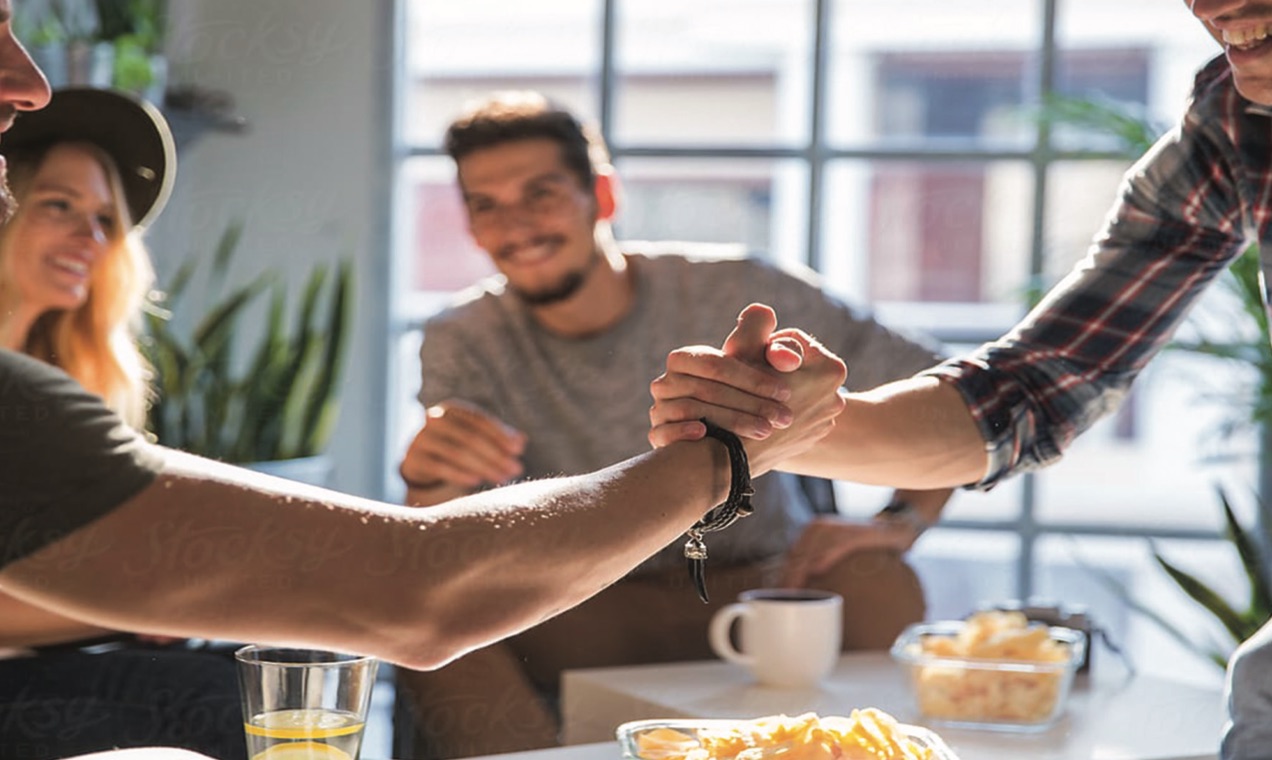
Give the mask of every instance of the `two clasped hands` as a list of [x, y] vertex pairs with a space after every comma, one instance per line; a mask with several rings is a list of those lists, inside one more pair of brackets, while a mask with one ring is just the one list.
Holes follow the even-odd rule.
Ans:
[[[701, 439], [706, 429], [699, 420], [705, 417], [751, 441], [760, 441], [791, 428], [796, 419], [788, 401], [797, 387], [811, 385], [813, 378], [844, 364], [811, 336], [796, 328], [777, 329], [777, 315], [766, 305], [753, 304], [744, 309], [722, 347], [692, 346], [675, 350], [668, 356], [666, 372], [652, 381], [649, 441], [657, 449], [677, 441]], [[809, 577], [824, 573], [849, 554], [868, 548], [884, 548], [904, 552], [914, 543], [920, 531], [906, 524], [880, 521], [860, 522], [821, 516], [810, 523], [786, 555], [779, 585], [802, 588]], [[770, 462], [765, 468], [807, 473], [810, 468], [801, 468], [797, 457], [820, 442], [836, 426], [833, 416], [820, 425], [805, 430], [802, 438], [783, 450], [792, 452], [788, 458]], [[842, 386], [821, 407], [843, 409]], [[944, 502], [944, 492], [931, 493], [935, 510]]]

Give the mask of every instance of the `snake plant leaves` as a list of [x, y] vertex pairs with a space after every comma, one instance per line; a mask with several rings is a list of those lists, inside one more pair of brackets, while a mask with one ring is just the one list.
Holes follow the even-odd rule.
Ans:
[[[168, 314], [146, 313], [143, 348], [154, 370], [155, 398], [150, 410], [149, 427], [160, 443], [229, 462], [242, 463], [310, 456], [323, 452], [338, 410], [338, 389], [350, 321], [351, 264], [345, 260], [333, 271], [329, 264], [316, 264], [303, 289], [298, 307], [293, 311], [285, 284], [271, 271], [220, 296], [243, 232], [242, 224], [234, 221], [221, 235], [208, 262], [208, 299], [213, 301], [186, 334], [175, 329], [173, 315], [199, 308], [186, 293], [202, 258], [187, 259], [178, 269], [167, 290]], [[263, 307], [263, 324], [248, 324]], [[242, 343], [243, 335], [252, 333], [256, 342], [249, 346]], [[261, 296], [268, 296], [268, 302], [258, 309]]]
[[1228, 641], [1221, 643], [1217, 637], [1208, 637], [1211, 641], [1200, 641], [1178, 627], [1174, 621], [1133, 596], [1123, 583], [1106, 570], [1083, 563], [1084, 567], [1095, 576], [1100, 583], [1114, 594], [1132, 611], [1148, 620], [1185, 647], [1204, 656], [1222, 668], [1234, 647], [1252, 635], [1272, 617], [1272, 592], [1269, 588], [1266, 564], [1251, 533], [1239, 523], [1223, 488], [1216, 488], [1222, 507], [1225, 523], [1225, 534], [1238, 554], [1251, 592], [1245, 609], [1238, 609], [1200, 579], [1170, 561], [1154, 547], [1152, 555], [1157, 563], [1179, 588], [1214, 619], [1228, 636]]
[[1236, 610], [1221, 596], [1192, 575], [1182, 570], [1167, 560], [1155, 550], [1154, 557], [1157, 562], [1186, 594], [1203, 607], [1220, 622], [1234, 639], [1243, 640], [1246, 632], [1246, 622], [1242, 614]]
[[1263, 622], [1272, 617], [1272, 593], [1268, 581], [1268, 573], [1264, 566], [1263, 557], [1253, 536], [1241, 526], [1236, 517], [1225, 492], [1217, 488], [1224, 513], [1227, 536], [1237, 550], [1242, 563], [1244, 573], [1250, 586], [1250, 598], [1247, 612], [1243, 615], [1246, 619], [1246, 635], [1242, 640], [1262, 626]]
[[[1250, 590], [1249, 598], [1245, 609], [1238, 610], [1198, 578], [1182, 570], [1154, 550], [1154, 558], [1180, 588], [1222, 625], [1235, 643], [1246, 640], [1263, 626], [1272, 616], [1272, 591], [1269, 587], [1268, 575], [1263, 558], [1252, 535], [1240, 525], [1223, 488], [1217, 488], [1225, 523], [1225, 534], [1237, 552]], [[1221, 665], [1226, 664], [1226, 655], [1210, 650], [1209, 656]]]
[[312, 393], [308, 396], [303, 426], [302, 447], [309, 450], [315, 449], [332, 434], [338, 411], [336, 398], [347, 345], [347, 327], [352, 317], [351, 287], [352, 283], [352, 265], [348, 260], [340, 262], [336, 274], [325, 333], [327, 337], [323, 354], [318, 364], [319, 370]]

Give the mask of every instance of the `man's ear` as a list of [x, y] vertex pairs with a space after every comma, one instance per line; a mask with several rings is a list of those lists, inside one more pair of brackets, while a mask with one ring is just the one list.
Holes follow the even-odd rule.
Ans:
[[619, 181], [616, 174], [611, 166], [597, 168], [595, 186], [595, 195], [597, 203], [597, 221], [612, 221], [618, 210], [620, 190]]

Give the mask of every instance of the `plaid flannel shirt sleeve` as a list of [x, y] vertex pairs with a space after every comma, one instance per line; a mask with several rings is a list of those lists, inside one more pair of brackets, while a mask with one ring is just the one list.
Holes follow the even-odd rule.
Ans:
[[1124, 177], [1119, 200], [1085, 258], [1010, 333], [964, 357], [950, 360], [926, 373], [953, 384], [964, 397], [985, 439], [989, 463], [985, 477], [973, 487], [987, 489], [1009, 475], [1055, 463], [1075, 437], [1120, 404], [1140, 370], [1167, 342], [1201, 292], [1256, 238], [1250, 212], [1243, 200], [1237, 155], [1220, 118], [1192, 111], [1181, 126], [1160, 140]]

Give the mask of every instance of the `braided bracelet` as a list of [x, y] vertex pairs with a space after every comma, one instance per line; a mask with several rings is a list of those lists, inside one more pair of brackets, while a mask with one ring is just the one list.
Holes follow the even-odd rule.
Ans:
[[710, 510], [687, 530], [688, 540], [684, 547], [689, 575], [694, 584], [700, 599], [706, 604], [709, 600], [705, 583], [705, 562], [707, 558], [707, 550], [704, 540], [705, 533], [723, 530], [733, 524], [737, 519], [750, 515], [753, 510], [750, 499], [754, 492], [751, 483], [748, 458], [741, 441], [737, 435], [703, 418], [699, 420], [706, 426], [706, 436], [717, 439], [725, 445], [729, 457], [731, 474], [729, 491], [725, 501]]

